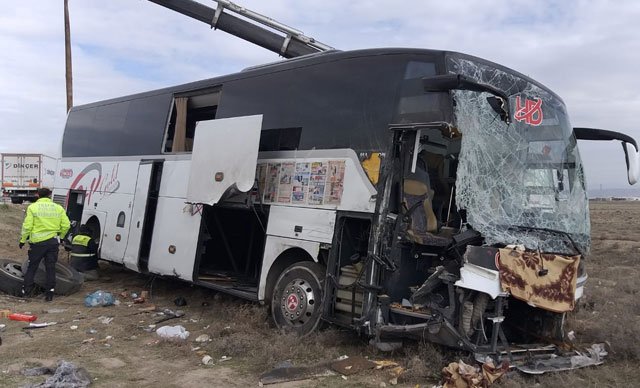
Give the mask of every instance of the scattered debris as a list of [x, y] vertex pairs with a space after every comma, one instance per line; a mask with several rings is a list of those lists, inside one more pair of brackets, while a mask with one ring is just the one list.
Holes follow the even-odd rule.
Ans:
[[174, 326], [163, 326], [156, 330], [157, 335], [164, 339], [169, 340], [185, 340], [189, 337], [190, 333], [184, 327], [180, 325]]
[[86, 339], [82, 341], [82, 344], [93, 343], [95, 340], [95, 338], [88, 338], [90, 339]]
[[202, 363], [205, 365], [213, 365], [213, 358], [211, 356], [207, 355], [205, 355], [202, 359]]
[[42, 367], [38, 367], [26, 368], [21, 371], [21, 374], [28, 377], [39, 376], [47, 374], [53, 374], [55, 373], [55, 369], [50, 368], [41, 366]]
[[178, 318], [184, 316], [184, 311], [180, 310], [173, 311], [169, 309], [164, 309], [160, 314], [165, 316], [165, 317], [155, 322], [157, 324], [164, 322], [171, 319]]
[[185, 298], [181, 296], [179, 296], [174, 300], [174, 304], [179, 307], [181, 307], [187, 305], [187, 302]]
[[78, 326], [77, 325], [74, 325], [70, 326], [70, 329], [73, 330], [77, 330], [78, 328]]
[[97, 330], [93, 328], [88, 328], [90, 329], [87, 329], [85, 333], [88, 334], [96, 334], [97, 332]]
[[195, 341], [200, 343], [204, 342], [208, 342], [211, 341], [211, 337], [207, 334], [202, 334], [196, 338]]
[[29, 324], [29, 326], [21, 328], [24, 330], [30, 330], [34, 329], [43, 328], [57, 324], [57, 322], [51, 322], [37, 323], [33, 323], [33, 322]]
[[27, 313], [23, 314], [17, 313], [13, 313], [8, 315], [9, 320], [19, 321], [32, 322], [36, 320], [37, 320], [37, 316], [30, 314]]
[[4, 331], [6, 327], [6, 325], [4, 324], [0, 324], [0, 332]]
[[575, 333], [572, 329], [572, 331], [570, 331], [567, 335], [568, 340], [573, 341], [575, 341], [576, 337]]
[[78, 367], [73, 363], [62, 360], [59, 364], [53, 375], [45, 380], [43, 383], [26, 385], [30, 388], [54, 388], [59, 387], [80, 388], [89, 386], [91, 383], [91, 377], [87, 371], [82, 367]]
[[223, 356], [222, 356], [220, 360], [221, 362], [230, 360], [233, 357]]
[[329, 368], [329, 363], [322, 363], [320, 364], [308, 367], [295, 367], [293, 366], [281, 368], [276, 368], [261, 375], [259, 379], [259, 384], [263, 385], [303, 380], [320, 377], [333, 376], [336, 374]]
[[346, 376], [350, 375], [357, 374], [366, 370], [374, 369], [377, 366], [375, 362], [368, 360], [360, 356], [356, 356], [332, 362], [329, 367], [334, 371], [338, 373]]
[[558, 356], [548, 359], [540, 359], [531, 361], [522, 365], [516, 365], [517, 369], [524, 373], [531, 374], [542, 374], [546, 372], [555, 372], [564, 371], [581, 368], [589, 366], [596, 366], [604, 363], [604, 357], [608, 354], [603, 343], [594, 344], [584, 352], [576, 351], [565, 356]]
[[104, 307], [114, 305], [115, 299], [111, 293], [102, 290], [98, 290], [88, 295], [84, 298], [84, 303], [86, 307], [93, 307], [102, 306]]
[[97, 318], [98, 322], [99, 322], [106, 325], [110, 324], [113, 321], [114, 317], [111, 317], [101, 316]]
[[0, 318], [7, 318], [11, 313], [11, 311], [7, 309], [0, 309]]
[[67, 311], [67, 309], [55, 308], [50, 309], [44, 310], [44, 313], [51, 314], [56, 314], [63, 313]]
[[450, 363], [447, 367], [443, 368], [442, 372], [443, 376], [443, 388], [481, 388], [488, 387], [505, 374], [510, 367], [506, 361], [500, 366], [496, 367], [491, 359], [488, 356], [481, 368], [467, 364], [462, 361]]

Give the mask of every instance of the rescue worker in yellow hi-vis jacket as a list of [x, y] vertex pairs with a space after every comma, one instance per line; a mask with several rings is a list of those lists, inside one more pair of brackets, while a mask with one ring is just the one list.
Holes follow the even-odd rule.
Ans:
[[65, 237], [70, 227], [70, 222], [64, 209], [50, 199], [51, 190], [45, 187], [38, 189], [38, 200], [27, 208], [19, 244], [20, 249], [29, 241], [28, 264], [23, 282], [22, 295], [27, 296], [32, 293], [35, 275], [40, 262], [44, 259], [46, 274], [46, 282], [45, 301], [52, 301], [55, 288], [56, 277], [55, 268], [58, 257], [58, 248], [61, 238]]
[[70, 265], [75, 269], [84, 275], [84, 280], [97, 280], [99, 276], [98, 273], [98, 258], [97, 256], [98, 246], [93, 237], [92, 238], [93, 232], [90, 227], [84, 224], [80, 226], [78, 234], [73, 237], [70, 258]]

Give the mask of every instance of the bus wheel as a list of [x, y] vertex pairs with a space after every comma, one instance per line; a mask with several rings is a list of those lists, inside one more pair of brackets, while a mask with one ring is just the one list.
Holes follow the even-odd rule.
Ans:
[[286, 268], [279, 277], [274, 287], [271, 306], [272, 316], [277, 327], [283, 331], [292, 332], [300, 336], [308, 335], [316, 329], [321, 319], [324, 292], [323, 291], [324, 277], [325, 272], [321, 266], [313, 262], [298, 262]]

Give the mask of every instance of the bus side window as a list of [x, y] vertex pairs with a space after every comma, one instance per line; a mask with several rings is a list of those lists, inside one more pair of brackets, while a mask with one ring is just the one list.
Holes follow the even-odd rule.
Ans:
[[192, 152], [196, 128], [199, 122], [204, 121], [214, 120], [216, 116], [220, 93], [219, 89], [212, 93], [210, 90], [207, 92], [199, 91], [193, 92], [185, 96], [175, 96], [166, 132], [163, 152], [168, 153]]

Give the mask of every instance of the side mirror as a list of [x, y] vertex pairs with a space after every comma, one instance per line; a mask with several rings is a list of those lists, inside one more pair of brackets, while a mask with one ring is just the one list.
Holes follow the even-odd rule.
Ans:
[[445, 74], [422, 78], [423, 85], [425, 92], [439, 92], [455, 90], [465, 90], [479, 92], [486, 92], [495, 96], [497, 100], [491, 99], [487, 99], [493, 110], [499, 113], [502, 120], [509, 124], [510, 118], [509, 96], [503, 91], [491, 85], [479, 82], [469, 77], [459, 74]]
[[625, 160], [627, 165], [628, 175], [628, 181], [630, 185], [634, 185], [640, 178], [640, 155], [637, 148], [631, 143], [623, 142], [622, 144], [625, 155]]
[[576, 139], [581, 140], [618, 140], [622, 142], [623, 151], [624, 151], [628, 174], [628, 181], [630, 185], [634, 185], [640, 178], [640, 157], [637, 142], [631, 137], [622, 133], [606, 130], [590, 128], [575, 127], [573, 128]]

